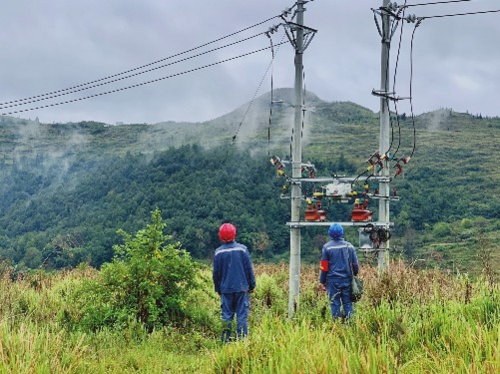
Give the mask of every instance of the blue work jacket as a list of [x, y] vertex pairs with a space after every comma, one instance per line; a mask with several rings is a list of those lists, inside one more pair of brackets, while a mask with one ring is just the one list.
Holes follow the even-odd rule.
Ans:
[[323, 245], [320, 270], [320, 277], [319, 282], [323, 284], [330, 280], [345, 278], [351, 278], [352, 274], [349, 262], [349, 257], [352, 264], [352, 268], [354, 275], [357, 275], [359, 271], [359, 266], [357, 257], [354, 248], [351, 243], [347, 242], [343, 239], [333, 239]]
[[226, 293], [247, 292], [253, 290], [256, 284], [253, 268], [249, 252], [246, 246], [235, 242], [231, 242], [223, 245], [216, 249], [213, 261], [213, 280], [216, 293]]

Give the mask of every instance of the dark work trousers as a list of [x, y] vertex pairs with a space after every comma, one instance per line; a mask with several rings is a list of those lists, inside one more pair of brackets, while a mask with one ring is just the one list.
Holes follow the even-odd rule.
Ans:
[[237, 292], [235, 293], [221, 293], [221, 302], [222, 318], [224, 325], [224, 329], [222, 337], [222, 340], [226, 342], [231, 340], [231, 334], [233, 318], [236, 314], [237, 331], [237, 338], [244, 338], [248, 333], [248, 326], [247, 321], [250, 308], [250, 300], [248, 292]]
[[335, 319], [342, 317], [341, 309], [341, 305], [343, 306], [345, 317], [348, 318], [353, 314], [354, 310], [353, 305], [350, 298], [351, 286], [351, 278], [340, 278], [336, 279], [327, 281], [327, 290], [331, 309], [332, 317]]

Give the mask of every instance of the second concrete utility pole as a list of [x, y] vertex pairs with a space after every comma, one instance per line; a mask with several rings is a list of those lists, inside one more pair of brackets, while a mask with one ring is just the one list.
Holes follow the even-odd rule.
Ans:
[[[389, 65], [391, 37], [390, 22], [390, 16], [386, 11], [382, 10], [381, 14], [382, 22], [381, 74], [380, 103], [380, 125], [379, 154], [383, 156], [389, 151], [390, 143], [390, 128], [389, 89]], [[383, 161], [383, 166], [381, 170], [381, 176], [388, 178], [379, 182], [379, 193], [381, 197], [379, 201], [379, 213], [378, 221], [385, 224], [388, 231], [390, 209], [389, 188], [389, 161], [387, 156]], [[383, 272], [387, 268], [389, 261], [389, 241], [382, 241], [378, 253], [378, 269], [379, 273]], [[389, 5], [389, 0], [383, 0], [382, 9], [387, 9]]]
[[[296, 13], [297, 17], [297, 22], [295, 50], [295, 80], [294, 84], [295, 94], [295, 116], [292, 149], [292, 175], [291, 198], [291, 222], [294, 223], [300, 221], [300, 216], [302, 196], [300, 179], [302, 175], [302, 150], [301, 146], [302, 138], [303, 108], [303, 68], [304, 34], [304, 5], [307, 1], [298, 0]], [[292, 225], [290, 229], [290, 254], [289, 277], [289, 317], [292, 317], [297, 308], [299, 303], [300, 281], [301, 245], [301, 227]]]

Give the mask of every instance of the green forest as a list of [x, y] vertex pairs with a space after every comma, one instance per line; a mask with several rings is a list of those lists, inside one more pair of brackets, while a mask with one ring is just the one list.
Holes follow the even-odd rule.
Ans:
[[[463, 373], [499, 373], [500, 363], [500, 310], [498, 280], [500, 254], [500, 170], [497, 143], [500, 119], [442, 109], [412, 117], [404, 113], [391, 113], [391, 190], [400, 200], [391, 202], [390, 271], [378, 272], [376, 254], [357, 249], [365, 287], [362, 299], [356, 303], [354, 316], [345, 321], [332, 321], [326, 295], [318, 286], [318, 263], [321, 247], [327, 238], [326, 226], [302, 228], [300, 304], [292, 317], [289, 313], [289, 229], [286, 224], [290, 219], [289, 164], [280, 169], [270, 160], [288, 161], [293, 119], [292, 91], [282, 88], [273, 93], [279, 104], [269, 111], [270, 95], [266, 94], [222, 117], [199, 123], [130, 124], [117, 126], [89, 121], [49, 124], [18, 118], [0, 116], [0, 372], [11, 373]], [[326, 102], [308, 92], [303, 137], [303, 162], [315, 167], [315, 177], [366, 176], [378, 145], [379, 115], [351, 102]], [[220, 300], [211, 280], [211, 256], [219, 244], [218, 229], [222, 222], [233, 222], [238, 228], [237, 240], [248, 246], [254, 264], [257, 286], [251, 296], [248, 339], [221, 344]], [[350, 221], [354, 198], [345, 203], [323, 201], [328, 221]], [[313, 179], [300, 185], [305, 199], [322, 186]], [[358, 227], [345, 227], [346, 239], [358, 246]], [[362, 177], [351, 185], [356, 192], [366, 190]], [[367, 182], [370, 191], [378, 188], [374, 177]], [[377, 201], [370, 201], [369, 207], [377, 217]]]
[[[249, 111], [245, 105], [222, 117], [201, 123], [185, 123], [135, 124], [116, 126], [93, 122], [43, 124], [36, 121], [2, 117], [0, 127], [0, 258], [20, 270], [73, 268], [82, 263], [98, 268], [113, 258], [113, 246], [122, 242], [116, 231], [134, 232], [145, 225], [155, 208], [160, 209], [168, 231], [196, 259], [208, 263], [213, 250], [218, 246], [217, 230], [222, 222], [233, 222], [238, 228], [238, 240], [249, 247], [257, 262], [287, 262], [289, 251], [289, 200], [280, 198], [287, 175], [280, 177], [269, 160], [271, 155], [287, 158], [292, 121], [291, 90], [279, 89], [273, 95], [284, 103], [273, 109], [273, 118], [269, 118], [269, 93], [254, 101]], [[413, 119], [408, 114], [392, 116], [392, 152], [413, 156], [401, 174], [391, 182], [401, 200], [391, 204], [391, 221], [395, 223], [391, 241], [391, 256], [401, 257], [417, 266], [479, 272], [486, 260], [494, 264], [499, 257], [500, 200], [498, 150], [495, 140], [500, 130], [500, 118], [491, 118], [441, 109], [435, 112], [422, 114]], [[303, 160], [315, 164], [317, 176], [357, 175], [368, 166], [366, 161], [378, 146], [378, 115], [351, 102], [326, 102], [309, 92], [305, 97], [314, 110], [306, 115]], [[315, 263], [326, 234], [325, 228], [303, 228], [302, 256], [305, 262]], [[326, 209], [330, 221], [349, 221], [352, 205], [346, 204], [327, 204]], [[358, 245], [358, 229], [347, 228], [347, 239]], [[368, 252], [363, 260], [369, 263], [375, 259]], [[311, 192], [313, 185], [303, 185], [304, 193]], [[370, 206], [376, 216], [377, 202]], [[378, 186], [371, 180], [372, 189]]]

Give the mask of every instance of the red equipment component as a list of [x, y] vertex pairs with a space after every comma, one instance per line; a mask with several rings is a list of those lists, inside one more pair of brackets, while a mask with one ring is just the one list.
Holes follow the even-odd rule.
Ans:
[[279, 157], [275, 156], [273, 156], [270, 160], [271, 164], [273, 165], [277, 165], [281, 161]]
[[394, 167], [397, 169], [395, 173], [394, 177], [396, 177], [401, 174], [402, 174], [403, 170], [401, 165], [400, 164], [396, 164]]
[[361, 203], [359, 198], [355, 200], [354, 208], [351, 213], [351, 221], [358, 222], [365, 222], [372, 221], [373, 212], [371, 210], [367, 209], [368, 199], [363, 199]]
[[307, 199], [307, 204], [308, 202], [307, 208], [305, 212], [305, 220], [308, 221], [326, 221], [326, 213], [325, 211], [321, 209], [321, 201], [317, 200], [314, 204], [310, 199]]

